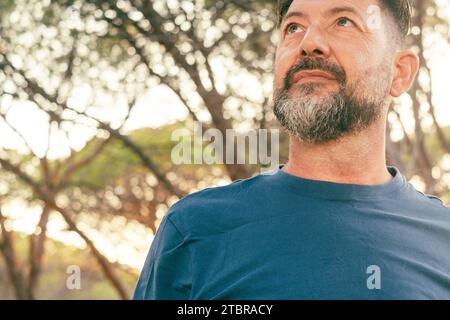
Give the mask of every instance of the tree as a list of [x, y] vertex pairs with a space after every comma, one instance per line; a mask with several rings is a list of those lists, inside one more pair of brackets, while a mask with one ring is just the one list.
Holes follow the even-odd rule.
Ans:
[[[0, 173], [6, 191], [0, 190], [1, 203], [17, 198], [40, 207], [42, 212], [34, 235], [29, 236], [29, 255], [27, 269], [20, 268], [15, 252], [13, 231], [6, 229], [7, 214], [1, 215], [0, 250], [17, 298], [34, 298], [45, 255], [46, 229], [51, 213], [58, 212], [65, 220], [69, 229], [77, 232], [85, 242], [119, 297], [128, 298], [128, 292], [109, 262], [81, 226], [88, 217], [104, 224], [117, 216], [145, 225], [155, 232], [161, 216], [173, 202], [191, 192], [224, 179], [232, 180], [247, 177], [258, 172], [259, 166], [229, 164], [212, 166], [173, 165], [169, 156], [174, 144], [169, 135], [176, 129], [189, 126], [193, 121], [202, 120], [205, 127], [216, 128], [222, 133], [231, 128], [274, 128], [278, 127], [270, 107], [273, 66], [277, 33], [274, 14], [274, 0], [247, 1], [240, 0], [116, 1], [82, 0], [33, 1], [0, 1], [0, 124], [17, 138], [22, 152], [13, 151], [4, 146], [0, 147]], [[435, 1], [415, 0], [414, 27], [408, 41], [418, 52], [421, 62], [420, 79], [409, 92], [411, 106], [396, 102], [390, 111], [388, 134], [388, 163], [398, 166], [407, 178], [423, 184], [423, 190], [450, 199], [448, 155], [450, 130], [440, 125], [433, 96], [430, 60], [437, 44], [429, 41], [431, 33], [437, 42], [448, 42], [449, 20]], [[186, 121], [154, 129], [146, 128], [131, 132], [125, 128], [138, 102], [148, 90], [158, 86], [166, 86], [178, 99], [188, 113]], [[43, 116], [43, 121], [34, 120], [34, 125], [47, 132], [46, 147], [37, 148], [19, 126], [30, 111]], [[67, 156], [55, 158], [50, 156], [57, 136], [66, 137]], [[85, 147], [75, 146], [71, 137], [75, 132], [87, 134]], [[280, 144], [282, 161], [287, 155], [287, 137], [284, 133]], [[249, 91], [246, 82], [255, 82], [258, 93]], [[413, 132], [407, 125], [412, 119], [414, 124]]]

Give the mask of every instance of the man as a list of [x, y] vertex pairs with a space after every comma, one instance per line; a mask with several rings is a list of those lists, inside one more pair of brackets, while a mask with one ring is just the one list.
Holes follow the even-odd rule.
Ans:
[[235, 182], [225, 187], [211, 188], [193, 194], [176, 203], [162, 221], [141, 274], [134, 297], [138, 299], [450, 299], [450, 210], [437, 198], [420, 193], [410, 185], [396, 168], [386, 167], [385, 150], [386, 117], [391, 100], [409, 91], [419, 68], [418, 57], [403, 46], [410, 19], [410, 8], [407, 0], [285, 0], [278, 3], [280, 34], [275, 63], [274, 112], [281, 124], [290, 133], [290, 156], [287, 164], [271, 172]]

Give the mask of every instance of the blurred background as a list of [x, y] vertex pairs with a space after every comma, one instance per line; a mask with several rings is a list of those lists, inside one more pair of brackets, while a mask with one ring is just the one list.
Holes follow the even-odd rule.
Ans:
[[[275, 26], [275, 0], [163, 0], [140, 1], [58, 0], [0, 0], [0, 299], [129, 299], [157, 227], [170, 206], [185, 195], [209, 186], [222, 185], [260, 172], [261, 165], [175, 165], [171, 160], [171, 150], [178, 143], [171, 138], [176, 129], [185, 128], [191, 133], [194, 121], [202, 121], [205, 128], [245, 130], [277, 127], [271, 108], [272, 73], [277, 33]], [[437, 195], [450, 203], [450, 0], [415, 0], [413, 22], [409, 43], [421, 59], [419, 79], [409, 93], [394, 103], [389, 118], [387, 153], [390, 165], [396, 166], [421, 191]], [[287, 160], [287, 136], [280, 133], [280, 164]], [[67, 284], [75, 265], [80, 271], [80, 287], [73, 288]]]

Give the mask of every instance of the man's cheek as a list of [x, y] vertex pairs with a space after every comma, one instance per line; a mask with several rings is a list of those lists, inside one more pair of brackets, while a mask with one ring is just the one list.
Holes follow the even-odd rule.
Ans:
[[286, 76], [287, 72], [288, 71], [284, 69], [276, 66], [274, 70], [274, 82], [275, 88], [279, 88], [284, 85], [283, 84], [284, 79]]

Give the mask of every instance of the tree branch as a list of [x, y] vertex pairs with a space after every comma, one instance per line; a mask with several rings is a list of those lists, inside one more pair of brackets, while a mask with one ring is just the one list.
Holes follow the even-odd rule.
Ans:
[[128, 294], [119, 279], [114, 273], [108, 261], [98, 250], [92, 241], [80, 230], [67, 211], [63, 208], [57, 205], [54, 194], [50, 195], [45, 191], [30, 177], [17, 166], [4, 159], [0, 158], [0, 164], [2, 168], [14, 174], [31, 188], [34, 192], [45, 204], [50, 209], [54, 209], [60, 213], [69, 227], [69, 229], [75, 231], [85, 242], [96, 259], [108, 280], [109, 280], [119, 295], [123, 299], [128, 299]]
[[14, 248], [13, 238], [10, 232], [5, 229], [4, 223], [5, 219], [2, 213], [0, 207], [0, 252], [2, 253], [8, 273], [9, 278], [14, 288], [15, 294], [17, 298], [21, 300], [26, 299], [31, 299], [33, 298], [26, 289], [25, 280], [20, 269], [18, 260], [17, 260]]

